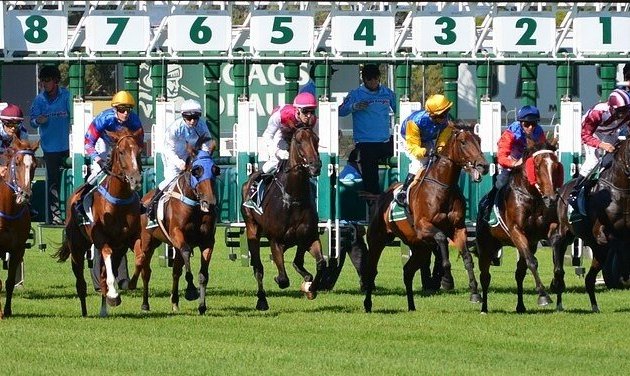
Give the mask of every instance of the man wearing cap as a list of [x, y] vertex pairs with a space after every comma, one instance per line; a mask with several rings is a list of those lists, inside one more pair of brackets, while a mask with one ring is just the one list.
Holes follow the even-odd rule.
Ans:
[[391, 135], [391, 116], [396, 110], [396, 100], [394, 92], [380, 83], [380, 71], [378, 65], [372, 64], [366, 64], [361, 71], [362, 83], [358, 88], [350, 91], [339, 108], [339, 116], [346, 116], [352, 113], [353, 125], [353, 138], [356, 148], [361, 156], [359, 163], [361, 167], [364, 190], [370, 193], [377, 194], [383, 192], [379, 183], [378, 164], [380, 159], [393, 156], [393, 139]]

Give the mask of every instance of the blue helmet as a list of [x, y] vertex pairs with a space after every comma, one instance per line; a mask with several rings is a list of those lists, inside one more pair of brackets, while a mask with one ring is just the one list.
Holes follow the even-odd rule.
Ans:
[[540, 119], [540, 114], [538, 109], [534, 106], [527, 105], [525, 106], [524, 106], [518, 111], [517, 118], [518, 121], [523, 121], [538, 122]]

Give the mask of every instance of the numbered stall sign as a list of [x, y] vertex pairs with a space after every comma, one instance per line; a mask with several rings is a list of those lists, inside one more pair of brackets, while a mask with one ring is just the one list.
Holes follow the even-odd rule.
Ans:
[[311, 12], [292, 12], [256, 11], [252, 14], [250, 32], [250, 41], [253, 51], [281, 52], [290, 51], [311, 51], [313, 43], [314, 31], [314, 20]]
[[495, 50], [498, 52], [511, 52], [520, 53], [527, 52], [550, 53], [554, 50], [556, 32], [555, 17], [551, 12], [511, 12], [507, 13], [499, 13], [493, 20], [493, 37]]
[[150, 24], [148, 13], [140, 11], [121, 11], [113, 17], [112, 12], [99, 11], [95, 11], [86, 18], [86, 42], [88, 47], [93, 51], [136, 52], [141, 51], [145, 51], [150, 41]]
[[475, 45], [476, 40], [475, 25], [475, 19], [472, 14], [462, 13], [453, 13], [449, 14], [437, 13], [433, 13], [427, 14], [419, 14], [413, 18], [413, 46], [416, 53], [421, 52], [471, 52]]
[[34, 52], [57, 51], [64, 51], [68, 40], [67, 17], [65, 13], [61, 11], [41, 11], [8, 11], [5, 16], [5, 21], [6, 49], [13, 51], [30, 51]]
[[574, 39], [574, 44], [576, 52], [592, 54], [597, 54], [611, 52], [626, 52], [630, 51], [630, 15], [614, 15], [590, 12], [579, 13], [573, 21], [573, 26], [575, 34]]
[[172, 15], [168, 17], [168, 39], [169, 47], [174, 51], [210, 51], [221, 52], [229, 50], [231, 42], [231, 17], [227, 11], [218, 11], [209, 13], [200, 14], [197, 12], [184, 12]]
[[360, 53], [371, 52], [390, 52], [394, 45], [394, 39], [395, 27], [393, 14], [388, 12], [341, 12], [333, 14], [331, 32], [333, 49], [338, 52], [356, 52]]

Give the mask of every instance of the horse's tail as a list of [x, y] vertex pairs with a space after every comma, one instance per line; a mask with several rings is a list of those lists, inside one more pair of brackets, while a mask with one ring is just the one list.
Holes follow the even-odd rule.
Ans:
[[65, 238], [62, 244], [58, 249], [51, 257], [59, 259], [58, 260], [58, 262], [64, 262], [69, 258], [71, 254], [71, 250], [69, 244], [69, 240]]

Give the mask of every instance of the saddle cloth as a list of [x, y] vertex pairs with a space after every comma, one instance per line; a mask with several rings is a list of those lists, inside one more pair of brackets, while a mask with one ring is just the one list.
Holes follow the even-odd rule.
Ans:
[[[394, 222], [402, 220], [406, 220], [408, 216], [406, 207], [399, 205], [395, 200], [391, 200], [390, 207], [388, 219], [389, 222]], [[400, 187], [395, 188], [393, 192], [394, 198], [400, 190], [401, 190], [402, 186], [398, 186]]]

